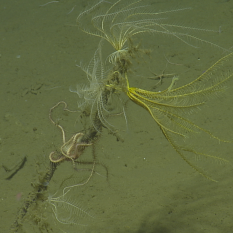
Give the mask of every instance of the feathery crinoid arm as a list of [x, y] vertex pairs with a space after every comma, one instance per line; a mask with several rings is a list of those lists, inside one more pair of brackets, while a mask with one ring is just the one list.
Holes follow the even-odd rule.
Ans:
[[173, 85], [176, 80], [174, 77], [170, 86], [162, 92], [154, 92], [143, 90], [139, 88], [130, 87], [130, 86], [126, 75], [128, 93], [127, 94], [131, 100], [143, 107], [148, 111], [159, 126], [172, 133], [187, 139], [189, 133], [197, 133], [201, 131], [220, 141], [228, 142], [230, 141], [223, 140], [215, 136], [207, 130], [204, 129], [198, 126], [186, 118], [187, 114], [191, 113], [205, 103], [209, 98], [217, 95], [226, 89], [226, 82], [233, 77], [233, 72], [229, 71], [233, 58], [233, 53], [232, 53], [222, 58], [209, 68], [206, 72], [190, 83], [180, 87], [173, 89]]
[[[171, 36], [192, 47], [197, 47], [197, 42], [205, 43], [224, 50], [225, 49], [209, 41], [200, 38], [192, 34], [188, 34], [187, 31], [200, 32], [198, 31], [207, 32], [213, 32], [213, 30], [204, 29], [174, 24], [172, 18], [171, 20], [172, 15], [192, 8], [184, 8], [169, 10], [162, 10], [154, 9], [152, 4], [144, 4], [144, 1], [140, 0], [131, 0], [129, 1], [119, 0], [112, 3], [108, 1], [101, 0], [96, 2], [93, 6], [79, 14], [76, 21], [80, 29], [88, 34], [99, 37], [109, 42], [117, 52], [124, 53], [127, 48], [126, 43], [128, 39], [133, 37], [138, 34], [146, 33]], [[120, 54], [115, 53], [114, 56], [118, 56]]]
[[195, 80], [183, 86], [177, 88], [173, 88], [174, 84], [178, 78], [174, 77], [170, 86], [166, 89], [162, 91], [158, 92], [154, 92], [143, 90], [139, 88], [135, 88], [131, 89], [137, 95], [139, 95], [151, 106], [155, 104], [160, 106], [160, 108], [170, 108], [177, 112], [179, 110], [187, 112], [188, 110], [192, 110], [202, 105], [211, 98], [216, 97], [223, 93], [227, 87], [227, 81], [232, 78], [233, 74], [230, 70], [233, 62], [233, 52], [232, 54], [227, 55], [219, 60], [214, 64]]
[[233, 53], [230, 53], [219, 60], [209, 68], [201, 75], [193, 81], [183, 86], [174, 89], [166, 90], [160, 93], [164, 98], [176, 98], [182, 100], [187, 99], [187, 102], [195, 102], [193, 103], [202, 102], [206, 102], [209, 98], [217, 96], [222, 93], [226, 90], [227, 86], [226, 84], [228, 80], [232, 78], [233, 74], [232, 70], [233, 58]]
[[125, 76], [127, 83], [127, 94], [130, 99], [147, 110], [158, 125], [163, 133], [165, 137], [179, 155], [192, 167], [202, 175], [207, 178], [213, 180], [187, 159], [186, 154], [193, 154], [197, 156], [201, 156], [218, 160], [224, 162], [228, 162], [225, 159], [190, 148], [185, 145], [183, 140], [183, 143], [179, 144], [180, 139], [190, 138], [190, 135], [196, 135], [203, 132], [213, 138], [223, 142], [231, 142], [233, 141], [224, 140], [217, 137], [207, 130], [198, 126], [187, 118], [187, 115], [191, 113], [196, 108], [204, 104], [210, 97], [215, 96], [222, 92], [226, 89], [226, 81], [233, 77], [233, 72], [229, 71], [232, 62], [233, 54], [232, 53], [222, 58], [208, 69], [208, 70], [195, 80], [190, 83], [180, 87], [173, 89], [173, 85], [176, 80], [174, 77], [170, 86], [162, 92], [153, 92], [134, 87], [130, 87], [127, 75]]

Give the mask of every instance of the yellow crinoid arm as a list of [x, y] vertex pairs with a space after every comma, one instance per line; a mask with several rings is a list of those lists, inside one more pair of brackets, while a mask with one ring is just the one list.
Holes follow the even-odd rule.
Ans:
[[225, 91], [226, 87], [226, 81], [233, 77], [233, 72], [227, 72], [224, 70], [229, 70], [233, 59], [233, 53], [232, 53], [222, 58], [213, 65], [204, 73], [199, 77], [190, 83], [180, 87], [173, 89], [174, 83], [178, 78], [174, 77], [170, 86], [166, 89], [160, 92], [154, 92], [141, 89], [140, 88], [130, 87], [127, 75], [125, 75], [127, 86], [127, 94], [130, 99], [137, 104], [145, 108], [150, 114], [159, 126], [174, 134], [179, 135], [185, 138], [188, 137], [188, 133], [198, 133], [201, 131], [220, 141], [226, 142], [230, 142], [232, 141], [223, 140], [215, 136], [207, 130], [204, 129], [193, 123], [183, 116], [191, 113], [204, 104], [209, 98]]
[[126, 89], [128, 97], [134, 102], [147, 110], [158, 125], [166, 138], [175, 150], [187, 163], [202, 175], [207, 178], [213, 180], [213, 179], [204, 174], [205, 173], [195, 166], [186, 158], [186, 154], [189, 153], [219, 160], [223, 162], [228, 162], [225, 159], [204, 153], [177, 144], [177, 141], [173, 139], [174, 137], [183, 138], [183, 139], [188, 138], [191, 133], [195, 134], [203, 132], [207, 134], [213, 138], [223, 142], [233, 142], [218, 138], [210, 132], [198, 126], [184, 116], [198, 108], [206, 102], [208, 98], [226, 90], [225, 82], [233, 77], [233, 72], [225, 72], [226, 68], [228, 71], [232, 62], [233, 52], [218, 61], [199, 77], [197, 79], [186, 85], [173, 89], [173, 85], [177, 78], [175, 77], [169, 87], [163, 91], [159, 92], [153, 92], [134, 87], [130, 87], [126, 73], [125, 76], [127, 87]]

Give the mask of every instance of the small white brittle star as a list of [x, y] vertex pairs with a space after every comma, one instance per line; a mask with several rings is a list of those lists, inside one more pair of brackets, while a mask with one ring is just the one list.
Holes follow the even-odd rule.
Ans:
[[74, 135], [67, 141], [66, 142], [65, 133], [63, 127], [60, 125], [55, 123], [51, 116], [52, 112], [52, 110], [61, 104], [64, 104], [65, 106], [64, 110], [66, 110], [72, 112], [66, 108], [67, 106], [67, 104], [63, 101], [60, 102], [55, 105], [55, 106], [50, 109], [49, 117], [53, 124], [57, 126], [61, 130], [62, 134], [63, 144], [60, 149], [60, 152], [62, 153], [51, 152], [49, 156], [50, 161], [54, 163], [59, 163], [65, 160], [71, 160], [73, 164], [74, 165], [75, 165], [74, 161], [78, 158], [79, 158], [86, 146], [92, 145], [92, 144], [81, 142], [81, 140], [84, 135], [83, 133], [78, 133]]

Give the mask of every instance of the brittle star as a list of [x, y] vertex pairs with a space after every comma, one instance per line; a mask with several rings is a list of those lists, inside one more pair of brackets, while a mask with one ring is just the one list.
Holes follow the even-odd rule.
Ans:
[[65, 160], [71, 160], [73, 164], [74, 165], [75, 165], [74, 161], [78, 158], [79, 158], [86, 146], [92, 145], [93, 144], [86, 143], [81, 141], [81, 140], [84, 135], [83, 133], [78, 133], [74, 135], [67, 141], [66, 140], [65, 136], [65, 132], [62, 126], [54, 122], [54, 121], [51, 116], [52, 110], [61, 104], [64, 104], [65, 106], [64, 110], [66, 110], [72, 112], [66, 108], [67, 106], [67, 104], [63, 101], [60, 102], [55, 105], [55, 106], [50, 109], [49, 117], [53, 124], [57, 126], [62, 132], [63, 144], [60, 149], [61, 154], [56, 154], [56, 152], [51, 152], [49, 156], [50, 161], [54, 163], [59, 163]]

